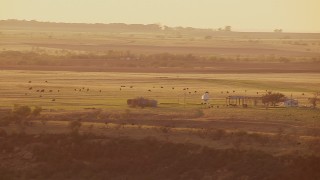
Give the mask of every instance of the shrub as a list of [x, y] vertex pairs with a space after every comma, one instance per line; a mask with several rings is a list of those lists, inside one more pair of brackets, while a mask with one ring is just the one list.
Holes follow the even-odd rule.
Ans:
[[272, 93], [271, 92], [267, 93], [268, 94], [262, 96], [262, 103], [270, 105], [269, 104], [271, 103], [272, 106], [274, 106], [278, 103], [280, 102], [284, 102], [285, 100], [286, 99], [284, 94], [280, 93]]
[[200, 109], [197, 109], [194, 114], [195, 117], [198, 118], [204, 116], [204, 112]]
[[32, 114], [33, 116], [37, 116], [40, 115], [41, 111], [42, 113], [42, 108], [39, 106], [37, 106], [33, 109]]
[[4, 130], [0, 128], [0, 137], [6, 137], [7, 136], [7, 132]]
[[70, 122], [68, 126], [70, 129], [72, 134], [78, 134], [79, 132], [79, 130], [82, 124], [81, 123], [79, 120], [74, 120]]
[[170, 133], [171, 129], [170, 127], [161, 126], [160, 128], [159, 128], [161, 132], [165, 134]]
[[32, 111], [31, 107], [25, 105], [21, 105], [15, 104], [11, 112], [6, 116], [0, 120], [0, 127], [1, 125], [4, 126], [9, 124], [12, 122], [19, 126], [21, 133], [23, 133], [26, 127], [26, 125], [30, 125], [30, 119], [39, 115], [41, 114], [42, 108], [37, 106]]
[[318, 97], [320, 96], [320, 92], [316, 92], [315, 94], [314, 92], [314, 97], [310, 98], [309, 99], [310, 104], [311, 103], [313, 108], [315, 108], [320, 100]]
[[228, 133], [223, 129], [213, 129], [209, 128], [207, 129], [202, 130], [204, 131], [200, 131], [198, 132], [200, 137], [203, 138], [209, 138], [213, 140], [219, 140], [223, 138], [228, 136]]
[[141, 97], [137, 97], [139, 98], [132, 99], [128, 99], [127, 101], [127, 105], [130, 107], [142, 107], [140, 108], [149, 107], [157, 107], [158, 102], [155, 100], [151, 100]]
[[27, 118], [29, 115], [30, 117], [30, 115], [32, 111], [30, 107], [28, 106], [23, 106], [15, 104], [13, 110], [12, 109], [12, 114], [18, 116], [22, 118]]
[[3, 126], [8, 126], [10, 124], [10, 120], [8, 116], [6, 117], [4, 117], [0, 119], [0, 127]]

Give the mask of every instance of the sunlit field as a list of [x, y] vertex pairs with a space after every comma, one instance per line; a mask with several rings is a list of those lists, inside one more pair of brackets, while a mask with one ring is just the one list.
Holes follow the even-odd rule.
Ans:
[[[195, 179], [209, 180], [220, 179], [319, 179], [320, 125], [319, 97], [320, 85], [320, 37], [319, 33], [245, 32], [233, 32], [186, 28], [170, 28], [154, 30], [155, 26], [141, 25], [127, 26], [123, 30], [123, 25], [111, 25], [102, 30], [99, 24], [58, 24], [8, 20], [0, 23], [0, 45], [0, 180], [23, 179]], [[262, 101], [269, 95], [283, 95], [278, 102]], [[202, 96], [205, 92], [209, 93], [209, 103], [204, 103]], [[136, 98], [143, 98], [144, 106], [137, 106]], [[289, 102], [298, 103], [293, 105], [285, 104]]]
[[279, 92], [284, 94], [289, 97], [299, 100], [301, 105], [310, 106], [308, 101], [319, 88], [320, 84], [320, 78], [319, 74], [271, 74], [176, 74], [132, 73], [125, 73], [111, 72], [107, 73], [101, 72], [96, 73], [90, 72], [32, 71], [1, 71], [0, 80], [1, 89], [0, 90], [2, 103], [1, 107], [10, 107], [14, 104], [36, 105], [41, 106], [46, 109], [51, 109], [55, 110], [62, 109], [106, 108], [111, 108], [122, 109], [127, 107], [127, 99], [138, 97], [144, 97], [154, 99], [160, 103], [159, 107], [168, 108], [171, 106], [177, 106], [182, 108], [201, 104], [201, 95], [206, 91], [210, 92], [211, 104], [221, 106], [227, 105], [224, 99], [228, 96], [254, 96], [258, 97], [269, 92]]
[[[112, 114], [113, 117], [106, 117], [114, 123], [120, 124], [127, 119], [134, 119], [137, 124], [153, 126], [165, 126], [173, 123], [178, 127], [192, 127], [203, 128], [208, 126], [203, 121], [209, 122], [210, 127], [235, 130], [239, 129], [257, 132], [277, 132], [279, 128], [287, 128], [290, 132], [293, 126], [294, 131], [298, 131], [307, 136], [309, 127], [318, 126], [316, 119], [320, 118], [319, 110], [311, 108], [310, 100], [319, 87], [320, 79], [319, 74], [207, 74], [168, 74], [109, 72], [80, 72], [34, 71], [1, 71], [0, 81], [1, 89], [1, 109], [12, 109], [14, 104], [42, 107], [43, 113], [48, 115], [45, 120], [71, 120], [77, 117], [84, 121], [105, 122], [103, 118], [98, 118], [97, 113]], [[248, 100], [248, 109], [241, 106], [229, 106], [226, 96], [237, 96], [260, 97], [268, 92], [279, 92], [285, 94], [288, 98], [297, 99], [300, 107], [288, 107], [280, 106], [267, 108], [261, 102], [255, 105]], [[130, 108], [127, 104], [127, 99], [142, 97], [158, 101], [158, 107], [152, 108]], [[210, 104], [205, 106], [200, 98], [207, 90], [210, 95]], [[192, 120], [189, 124], [181, 120]], [[271, 128], [260, 125], [271, 124]], [[298, 128], [306, 127], [302, 131]], [[219, 125], [219, 121], [224, 122]], [[88, 113], [87, 119], [85, 113]]]

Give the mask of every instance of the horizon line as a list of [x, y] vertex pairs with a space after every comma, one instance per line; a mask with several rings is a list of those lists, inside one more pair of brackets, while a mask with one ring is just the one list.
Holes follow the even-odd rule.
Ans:
[[229, 32], [239, 32], [258, 33], [277, 33], [273, 30], [280, 29], [283, 31], [279, 33], [302, 33], [315, 34], [319, 34], [320, 32], [320, 30], [308, 31], [287, 31], [280, 28], [275, 28], [268, 31], [266, 30], [258, 30], [250, 29], [252, 30], [246, 29], [247, 30], [243, 29], [244, 28], [234, 30], [234, 27], [231, 25], [225, 25], [224, 27], [214, 28], [208, 28], [189, 26], [172, 26], [164, 25], [161, 23], [134, 23], [114, 22], [107, 23], [103, 22], [73, 22], [53, 21], [44, 21], [33, 19], [0, 19], [0, 21], [25, 21], [30, 22], [47, 23], [74, 24], [81, 24], [92, 25], [103, 24], [101, 25], [116, 24], [135, 25], [157, 25], [160, 27], [179, 28], [192, 28], [202, 30], [211, 30], [214, 32], [219, 32], [219, 29], [222, 29], [226, 27], [227, 26], [231, 26], [232, 28], [233, 29]]

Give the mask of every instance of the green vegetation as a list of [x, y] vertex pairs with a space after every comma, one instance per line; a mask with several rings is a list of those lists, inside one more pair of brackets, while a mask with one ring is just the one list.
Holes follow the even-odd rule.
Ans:
[[284, 94], [279, 93], [275, 93], [269, 92], [268, 93], [262, 96], [262, 103], [267, 104], [269, 107], [269, 103], [270, 104], [275, 107], [277, 103], [284, 102], [286, 98]]
[[13, 123], [17, 125], [19, 127], [20, 133], [25, 133], [25, 131], [26, 127], [31, 125], [31, 120], [40, 115], [42, 108], [38, 106], [37, 106], [33, 109], [32, 109], [28, 106], [15, 104], [11, 112], [6, 115], [3, 116], [0, 120], [0, 126], [7, 126], [11, 123]]
[[73, 120], [72, 122], [71, 120], [68, 126], [70, 129], [71, 130], [71, 134], [78, 134], [79, 132], [79, 130], [82, 124], [81, 123], [79, 120]]
[[230, 25], [218, 31], [207, 29], [161, 27], [155, 24], [149, 25], [137, 25], [115, 24], [104, 25], [100, 24], [69, 24], [14, 21], [8, 21], [0, 21], [0, 38], [2, 43], [0, 47], [0, 65], [2, 69], [70, 70], [83, 71], [102, 71], [115, 72], [119, 71], [134, 72], [195, 72], [199, 73], [230, 72], [236, 73], [253, 72], [319, 72], [320, 53], [320, 34], [286, 33], [266, 33], [232, 32]]
[[[121, 179], [125, 178], [136, 179], [183, 179], [187, 178], [196, 179], [210, 178], [239, 179], [245, 178], [250, 179], [316, 179], [320, 176], [319, 161], [319, 157], [314, 155], [301, 156], [297, 155], [286, 155], [274, 156], [260, 151], [252, 150], [239, 150], [235, 149], [221, 150], [215, 149], [189, 144], [177, 144], [166, 142], [162, 142], [151, 138], [139, 140], [133, 140], [122, 138], [108, 138], [100, 136], [85, 135], [77, 136], [63, 135], [41, 135], [36, 137], [28, 135], [11, 135], [0, 141], [0, 147], [4, 153], [0, 154], [5, 159], [0, 166], [1, 177], [8, 180], [13, 179], [63, 179], [72, 177], [78, 179]], [[15, 156], [20, 163], [16, 163], [13, 167], [8, 165], [13, 162], [8, 156]]]
[[[23, 179], [204, 179], [319, 179], [320, 123], [319, 99], [320, 69], [320, 34], [308, 34], [286, 33], [279, 29], [269, 33], [251, 33], [233, 32], [230, 25], [215, 31], [207, 29], [161, 27], [157, 25], [95, 24], [83, 24], [43, 23], [32, 21], [0, 21], [0, 88], [0, 180]], [[299, 107], [287, 107], [278, 103], [283, 101], [288, 97], [299, 103]], [[201, 96], [208, 91], [210, 97], [208, 105], [202, 104]], [[241, 103], [246, 105], [244, 109]]]
[[141, 97], [137, 97], [139, 98], [132, 99], [128, 99], [127, 101], [127, 105], [130, 107], [139, 107], [143, 108], [148, 107], [157, 107], [157, 102], [156, 100], [152, 100]]
[[315, 92], [314, 95], [314, 97], [309, 98], [309, 101], [315, 109], [316, 105], [317, 107], [318, 102], [320, 102], [319, 95], [320, 97], [320, 92]]

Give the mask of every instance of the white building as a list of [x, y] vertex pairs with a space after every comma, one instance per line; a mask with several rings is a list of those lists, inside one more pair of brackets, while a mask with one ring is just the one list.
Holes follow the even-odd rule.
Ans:
[[287, 107], [298, 107], [299, 103], [298, 104], [298, 100], [292, 99], [288, 99], [284, 101], [284, 106]]
[[208, 103], [209, 97], [209, 93], [207, 92], [204, 93], [206, 94], [203, 94], [201, 98], [204, 102], [204, 103]]

